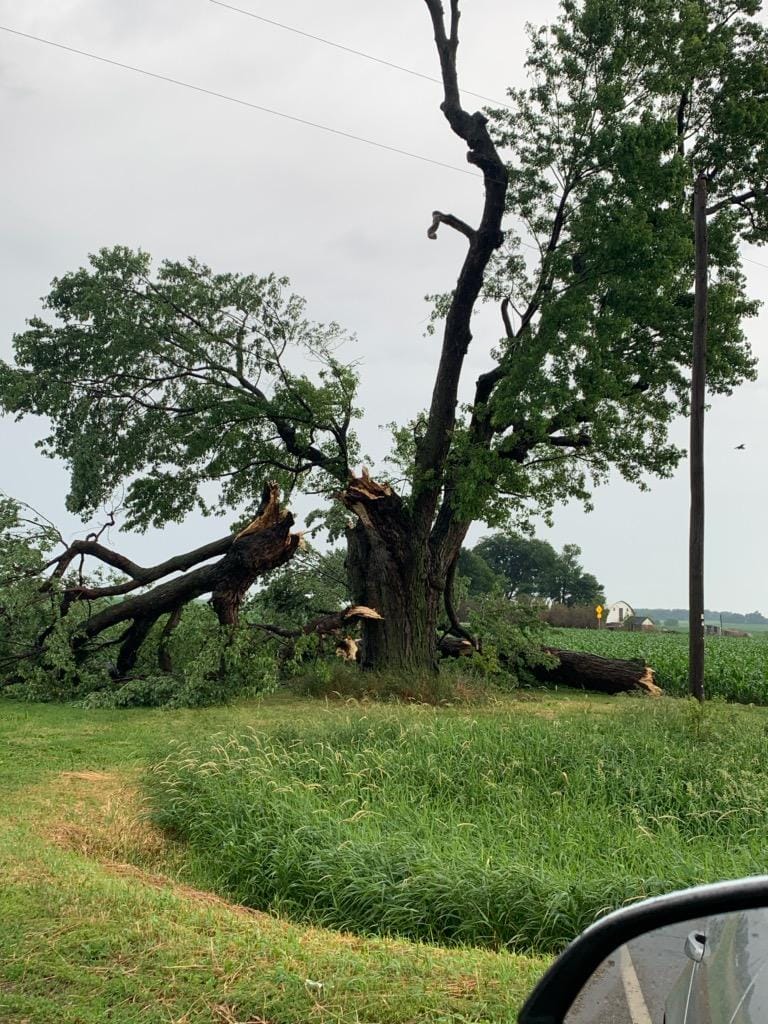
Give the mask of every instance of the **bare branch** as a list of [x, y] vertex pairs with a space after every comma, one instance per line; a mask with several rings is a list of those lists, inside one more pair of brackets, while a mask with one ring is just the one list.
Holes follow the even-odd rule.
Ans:
[[746, 207], [746, 203], [751, 199], [764, 194], [765, 190], [753, 189], [739, 195], [732, 195], [711, 206], [706, 208], [706, 215], [709, 216], [730, 205], [740, 205]]
[[432, 217], [433, 217], [432, 223], [427, 232], [427, 237], [433, 240], [437, 239], [437, 231], [440, 223], [443, 223], [453, 228], [466, 236], [472, 242], [475, 240], [477, 232], [463, 221], [451, 214], [445, 214], [439, 211], [433, 211]]

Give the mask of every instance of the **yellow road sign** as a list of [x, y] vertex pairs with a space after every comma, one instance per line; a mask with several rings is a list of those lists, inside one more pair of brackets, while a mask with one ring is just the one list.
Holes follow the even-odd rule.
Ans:
[[595, 609], [596, 614], [598, 618], [602, 617], [603, 610], [603, 606], [598, 604]]

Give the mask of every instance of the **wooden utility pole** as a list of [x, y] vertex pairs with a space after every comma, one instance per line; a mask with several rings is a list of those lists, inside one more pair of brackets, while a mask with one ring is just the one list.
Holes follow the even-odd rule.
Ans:
[[690, 518], [689, 541], [689, 693], [700, 701], [704, 700], [704, 531], [705, 507], [704, 478], [704, 430], [706, 363], [708, 286], [707, 184], [705, 175], [701, 174], [696, 181], [694, 198], [695, 277], [694, 318], [690, 421]]

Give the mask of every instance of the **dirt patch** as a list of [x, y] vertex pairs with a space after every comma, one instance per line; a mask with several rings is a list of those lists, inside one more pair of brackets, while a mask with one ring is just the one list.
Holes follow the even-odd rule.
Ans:
[[149, 821], [144, 809], [142, 797], [137, 787], [123, 776], [103, 772], [73, 771], [60, 773], [47, 802], [48, 812], [41, 818], [37, 831], [45, 839], [58, 846], [99, 861], [135, 862], [149, 868], [175, 862], [178, 852], [172, 841]]
[[60, 773], [60, 778], [71, 779], [93, 782], [105, 782], [114, 780], [114, 775], [109, 773], [94, 771], [65, 771]]

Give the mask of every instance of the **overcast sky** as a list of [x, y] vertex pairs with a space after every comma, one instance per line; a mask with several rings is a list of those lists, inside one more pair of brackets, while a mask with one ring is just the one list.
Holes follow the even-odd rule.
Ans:
[[[432, 209], [448, 210], [470, 222], [476, 220], [482, 197], [479, 179], [0, 32], [0, 95], [3, 135], [0, 187], [5, 209], [0, 224], [0, 355], [9, 358], [12, 335], [38, 307], [52, 277], [81, 266], [91, 251], [117, 243], [146, 249], [157, 258], [197, 256], [218, 270], [287, 274], [317, 320], [338, 320], [359, 338], [350, 355], [362, 360], [363, 447], [378, 459], [386, 452], [385, 422], [406, 420], [428, 404], [439, 341], [422, 337], [429, 310], [422, 296], [453, 287], [465, 242], [456, 232], [442, 231], [436, 243], [425, 238]], [[1, 24], [462, 168], [465, 153], [439, 112], [439, 86], [200, 0], [0, 0]], [[764, 448], [768, 442], [767, 310], [747, 328], [761, 361], [760, 380], [713, 404], [707, 423], [707, 549], [706, 606], [768, 612], [768, 478]], [[582, 546], [584, 566], [604, 584], [608, 600], [625, 599], [638, 606], [687, 606], [687, 464], [683, 462], [673, 480], [652, 482], [649, 494], [616, 480], [597, 492], [592, 514], [575, 505], [558, 510], [554, 528], [537, 531], [557, 546], [572, 541]], [[430, 75], [439, 73], [424, 0], [231, 0], [236, 6]], [[526, 21], [551, 21], [558, 7], [554, 1], [465, 0], [461, 25], [460, 76], [463, 87], [501, 100], [508, 84], [521, 84]], [[38, 455], [33, 443], [45, 433], [43, 423], [0, 420], [0, 489], [35, 506], [73, 535], [83, 526], [64, 512], [67, 470]], [[146, 565], [222, 534], [222, 522], [199, 519], [140, 537], [111, 534], [113, 544]], [[466, 397], [500, 331], [497, 314], [481, 316], [465, 371]], [[753, 297], [768, 299], [768, 251], [745, 250], [745, 267]], [[687, 426], [679, 423], [674, 438], [685, 445]], [[469, 542], [484, 534], [477, 525]]]

